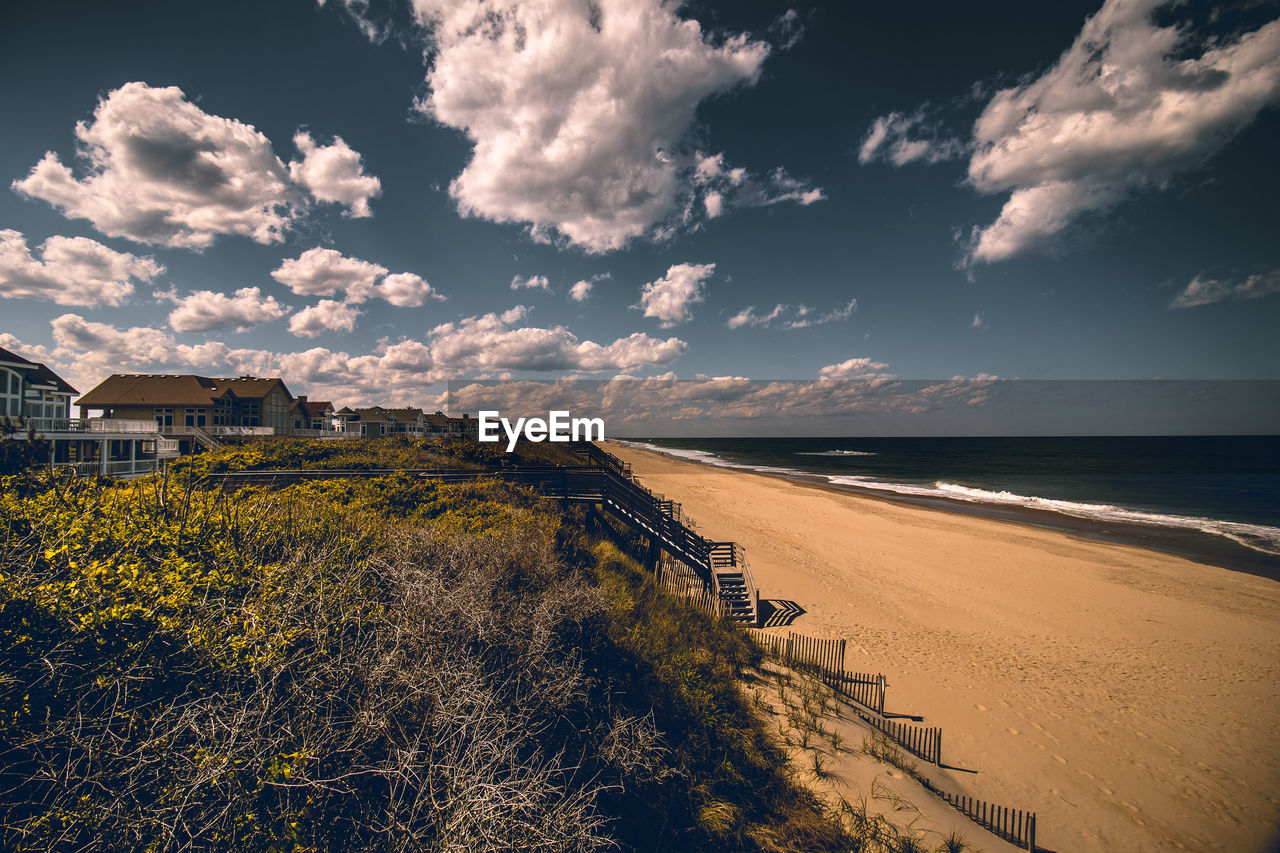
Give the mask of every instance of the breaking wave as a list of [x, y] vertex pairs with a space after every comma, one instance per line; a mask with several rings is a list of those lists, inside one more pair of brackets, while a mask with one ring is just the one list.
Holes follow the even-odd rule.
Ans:
[[811, 451], [807, 452], [803, 451], [799, 451], [794, 455], [811, 456], [872, 456], [877, 455], [873, 452], [853, 450], [832, 450], [816, 452]]

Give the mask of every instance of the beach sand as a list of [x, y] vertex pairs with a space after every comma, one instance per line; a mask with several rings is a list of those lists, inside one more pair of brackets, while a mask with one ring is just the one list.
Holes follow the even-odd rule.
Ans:
[[753, 473], [718, 469], [606, 442], [607, 450], [630, 462], [642, 485], [682, 503], [704, 537], [743, 544], [763, 599], [789, 600], [805, 610], [789, 627], [801, 634], [848, 639], [847, 669], [884, 672], [889, 683], [886, 712], [919, 715], [942, 730], [946, 785], [983, 800], [1038, 812], [1038, 846], [1051, 851], [1262, 851], [1280, 842], [1280, 583], [1129, 546], [1080, 539], [1059, 532], [858, 496]]

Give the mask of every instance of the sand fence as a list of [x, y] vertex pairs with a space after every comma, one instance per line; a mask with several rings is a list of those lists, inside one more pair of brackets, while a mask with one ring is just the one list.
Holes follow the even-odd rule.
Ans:
[[[863, 720], [910, 753], [939, 767], [943, 767], [941, 756], [942, 732], [940, 728], [912, 725], [887, 717], [884, 710], [887, 685], [884, 675], [846, 671], [844, 665], [847, 640], [811, 637], [790, 631], [784, 636], [750, 628], [749, 634], [771, 656], [783, 664], [815, 675], [838, 695], [850, 701], [850, 708]], [[925, 777], [913, 774], [929, 790], [976, 823], [1004, 840], [1030, 851], [1035, 851], [1036, 813], [995, 804], [942, 790]]]

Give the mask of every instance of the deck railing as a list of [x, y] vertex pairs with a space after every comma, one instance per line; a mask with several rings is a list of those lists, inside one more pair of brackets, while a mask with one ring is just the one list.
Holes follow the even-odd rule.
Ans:
[[113, 418], [32, 418], [24, 422], [33, 426], [38, 434], [66, 432], [84, 432], [130, 434], [160, 433], [160, 428], [153, 420], [136, 420]]

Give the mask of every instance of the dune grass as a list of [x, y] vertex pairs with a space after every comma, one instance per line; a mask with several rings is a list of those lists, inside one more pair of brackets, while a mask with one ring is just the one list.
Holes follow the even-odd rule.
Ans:
[[[185, 474], [123, 483], [38, 476], [0, 481], [0, 847], [16, 850], [799, 850], [857, 850], [853, 838], [791, 777], [784, 755], [737, 687], [736, 678], [759, 663], [759, 652], [737, 628], [704, 616], [659, 592], [645, 570], [614, 546], [589, 534], [585, 517], [498, 482], [442, 485], [400, 475], [223, 492], [200, 486], [191, 462]], [[202, 470], [324, 463], [349, 468], [351, 448], [285, 442], [227, 449], [199, 460]], [[375, 447], [373, 467], [417, 467], [431, 454], [463, 464], [437, 444], [393, 440]]]

